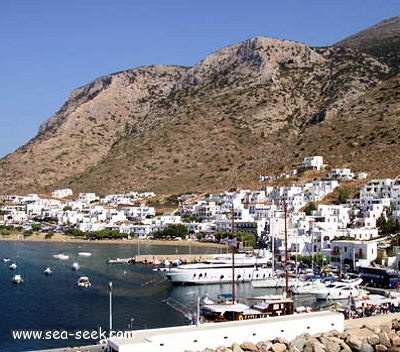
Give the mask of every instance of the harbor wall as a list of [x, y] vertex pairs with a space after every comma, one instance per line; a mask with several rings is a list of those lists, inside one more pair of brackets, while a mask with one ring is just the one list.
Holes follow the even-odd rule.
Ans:
[[120, 352], [130, 352], [134, 351], [147, 352], [174, 352], [197, 351], [205, 349], [214, 349], [220, 346], [229, 346], [236, 343], [246, 342], [256, 343], [261, 340], [271, 340], [278, 337], [289, 339], [293, 339], [298, 336], [304, 334], [314, 334], [328, 332], [333, 330], [339, 332], [344, 332], [344, 316], [339, 313], [328, 311], [299, 314], [289, 316], [273, 317], [261, 319], [220, 323], [210, 323], [197, 326], [187, 326], [136, 331], [133, 339], [110, 338], [108, 342], [108, 347], [112, 350]]

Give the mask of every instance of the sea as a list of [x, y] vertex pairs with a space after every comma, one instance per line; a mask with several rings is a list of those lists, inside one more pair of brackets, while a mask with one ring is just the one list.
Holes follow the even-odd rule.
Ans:
[[[56, 242], [14, 241], [0, 241], [0, 311], [2, 315], [0, 322], [0, 351], [30, 351], [44, 349], [73, 347], [98, 343], [102, 333], [109, 330], [111, 321], [112, 331], [123, 331], [187, 325], [193, 322], [186, 313], [195, 312], [199, 298], [206, 296], [212, 299], [223, 293], [231, 293], [232, 284], [184, 286], [172, 285], [150, 264], [106, 264], [109, 258], [128, 258], [136, 255], [155, 254], [178, 255], [189, 254], [207, 254], [218, 253], [220, 249], [213, 247], [182, 246], [143, 244], [120, 242], [116, 244]], [[256, 295], [273, 294], [278, 292], [274, 289], [253, 288], [250, 283], [238, 283], [236, 287], [236, 294], [239, 299]], [[78, 287], [77, 282], [80, 276], [89, 276], [91, 288]], [[24, 281], [19, 285], [12, 283], [12, 277], [16, 274], [20, 274]], [[66, 260], [55, 259], [53, 255], [62, 253], [70, 257]], [[44, 271], [48, 266], [53, 270], [53, 275], [45, 275]], [[72, 269], [73, 262], [78, 262], [80, 267], [77, 271]], [[13, 261], [19, 267], [15, 270], [8, 269]], [[89, 252], [91, 256], [80, 256], [79, 252]], [[175, 308], [165, 302], [179, 302]], [[36, 333], [36, 337], [21, 334], [26, 331], [30, 334]], [[10, 258], [10, 262], [4, 264], [2, 258]]]

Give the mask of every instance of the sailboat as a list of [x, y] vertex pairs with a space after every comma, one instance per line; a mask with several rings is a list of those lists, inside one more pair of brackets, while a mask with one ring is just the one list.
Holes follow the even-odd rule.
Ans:
[[[232, 255], [232, 293], [219, 295], [217, 303], [209, 300], [205, 301], [200, 305], [200, 315], [207, 321], [224, 321], [241, 320], [254, 319], [266, 317], [273, 315], [279, 315], [280, 313], [275, 312], [275, 308], [281, 307], [280, 303], [285, 304], [292, 304], [289, 299], [284, 302], [275, 300], [275, 304], [270, 305], [266, 304], [262, 305], [254, 305], [250, 306], [238, 301], [236, 295], [236, 283], [239, 278], [235, 274], [236, 265], [235, 264], [235, 256], [238, 251], [238, 244], [237, 237], [234, 236], [234, 216], [233, 201], [232, 204], [232, 239], [229, 244]], [[281, 310], [287, 312], [293, 312], [292, 308], [288, 307]], [[270, 273], [272, 273], [272, 269], [269, 267]]]

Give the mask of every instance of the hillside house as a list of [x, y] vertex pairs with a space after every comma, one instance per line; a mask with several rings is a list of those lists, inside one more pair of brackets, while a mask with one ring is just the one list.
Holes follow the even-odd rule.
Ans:
[[87, 204], [89, 204], [94, 201], [98, 200], [98, 198], [95, 193], [79, 193], [78, 198], [77, 200]]
[[322, 156], [312, 156], [304, 158], [304, 159], [301, 165], [302, 168], [308, 169], [315, 170], [319, 171], [324, 169], [323, 158]]
[[64, 198], [73, 195], [73, 193], [72, 189], [68, 188], [64, 189], [62, 189], [54, 190], [52, 193], [52, 197], [57, 198]]
[[332, 179], [349, 180], [354, 179], [355, 176], [353, 172], [351, 172], [351, 169], [347, 168], [336, 168], [338, 169], [333, 169], [328, 173], [327, 178]]

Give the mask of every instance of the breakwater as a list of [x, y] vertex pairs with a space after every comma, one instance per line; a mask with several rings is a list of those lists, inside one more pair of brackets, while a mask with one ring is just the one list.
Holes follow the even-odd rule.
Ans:
[[301, 335], [290, 341], [282, 337], [278, 337], [272, 340], [261, 340], [256, 343], [245, 341], [241, 343], [235, 343], [229, 346], [221, 346], [215, 349], [206, 348], [201, 352], [243, 352], [247, 351], [258, 352], [347, 352], [355, 351], [364, 352], [400, 352], [400, 313], [392, 314], [349, 320], [345, 320], [345, 329], [342, 333], [335, 330], [314, 335], [305, 334]]

